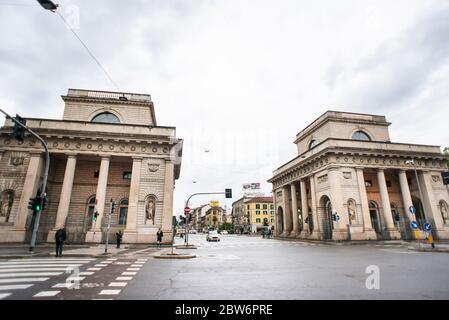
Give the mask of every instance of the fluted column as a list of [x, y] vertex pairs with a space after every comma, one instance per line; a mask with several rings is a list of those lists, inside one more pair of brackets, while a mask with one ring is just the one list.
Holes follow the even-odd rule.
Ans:
[[309, 233], [309, 224], [305, 221], [308, 217], [308, 203], [307, 194], [306, 183], [305, 179], [301, 179], [300, 182], [301, 202], [301, 207], [303, 226], [303, 230], [302, 232], [304, 237], [307, 237]]
[[405, 219], [405, 223], [409, 226], [411, 221], [416, 221], [416, 219], [415, 214], [412, 214], [409, 209], [413, 204], [411, 195], [408, 183], [406, 172], [405, 170], [400, 170], [399, 173], [399, 179], [402, 198], [403, 202]]
[[95, 242], [99, 243], [102, 239], [102, 230], [101, 232], [102, 221], [104, 213], [105, 201], [109, 168], [110, 160], [110, 156], [102, 156], [101, 161], [98, 181], [96, 193], [96, 211], [98, 214], [97, 220], [92, 222], [92, 229], [86, 235], [86, 242]]
[[320, 238], [321, 234], [318, 216], [318, 212], [316, 195], [315, 176], [316, 175], [312, 175], [311, 177], [310, 175], [310, 182], [311, 202], [312, 219], [313, 223], [313, 231], [311, 235], [311, 238], [316, 239]]
[[293, 227], [293, 231], [292, 235], [297, 237], [300, 231], [299, 229], [298, 216], [298, 209], [296, 187], [296, 183], [294, 182], [290, 184], [291, 189], [292, 207]]
[[392, 215], [391, 208], [391, 204], [389, 198], [384, 171], [383, 169], [377, 169], [377, 176], [378, 180], [380, 195], [381, 195], [382, 209], [383, 216], [386, 226], [385, 234], [391, 238], [400, 238], [400, 234], [395, 227]]
[[283, 215], [284, 226], [283, 235], [285, 236], [289, 236], [292, 230], [291, 210], [290, 207], [290, 194], [289, 196], [290, 191], [290, 187], [288, 186], [284, 186], [283, 189], [283, 197], [284, 217]]
[[126, 243], [137, 243], [137, 223], [138, 205], [140, 185], [141, 166], [142, 162], [142, 158], [138, 157], [134, 157], [133, 159], [131, 179], [130, 185], [128, 210], [126, 222], [126, 227], [123, 236], [123, 241]]
[[356, 168], [357, 179], [359, 190], [360, 201], [362, 213], [364, 230], [364, 235], [365, 239], [372, 239], [372, 240], [376, 239], [376, 235], [372, 225], [370, 216], [368, 199], [366, 189], [365, 181], [363, 172], [363, 168]]
[[174, 184], [174, 162], [170, 160], [166, 160], [165, 165], [165, 171], [164, 194], [163, 210], [162, 221], [162, 229], [164, 233], [163, 241], [171, 241], [172, 233], [173, 200]]
[[444, 232], [444, 222], [441, 214], [438, 208], [438, 200], [436, 200], [432, 185], [432, 179], [430, 171], [422, 171], [418, 172], [422, 191], [424, 200], [423, 198], [422, 202], [426, 213], [427, 222], [432, 224], [433, 228], [433, 234], [439, 237], [441, 232], [447, 234], [447, 232]]
[[338, 222], [333, 222], [336, 226], [335, 230], [332, 232], [336, 234], [335, 240], [342, 240], [346, 239], [348, 230], [347, 229], [348, 219], [347, 212], [345, 212], [343, 194], [341, 186], [342, 184], [342, 173], [339, 168], [331, 168], [328, 173], [329, 179], [329, 183], [331, 187], [330, 193], [332, 206], [333, 211], [339, 215], [340, 219]]
[[61, 226], [65, 224], [69, 211], [73, 185], [77, 159], [77, 155], [68, 155], [66, 165], [63, 183], [62, 185], [59, 203], [56, 216], [55, 224], [53, 230], [50, 231], [47, 238], [47, 242], [53, 242], [55, 241], [54, 237], [56, 232]]

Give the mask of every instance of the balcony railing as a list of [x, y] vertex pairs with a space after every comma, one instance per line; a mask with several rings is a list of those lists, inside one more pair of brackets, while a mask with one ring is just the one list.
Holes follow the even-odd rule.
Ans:
[[134, 93], [116, 92], [103, 91], [93, 90], [69, 89], [68, 96], [73, 97], [84, 97], [88, 98], [109, 99], [127, 101], [144, 101], [151, 102], [151, 95], [147, 94], [138, 94]]

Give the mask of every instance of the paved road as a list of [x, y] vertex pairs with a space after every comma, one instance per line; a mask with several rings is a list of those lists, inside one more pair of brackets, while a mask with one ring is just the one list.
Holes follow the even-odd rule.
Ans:
[[[406, 246], [372, 245], [359, 245], [345, 246], [292, 242], [233, 235], [222, 236], [220, 243], [209, 243], [205, 241], [205, 235], [190, 235], [190, 241], [200, 246], [197, 250], [187, 250], [197, 254], [199, 258], [188, 260], [150, 260], [120, 294], [119, 299], [288, 299], [449, 299], [449, 253], [430, 253], [409, 251]], [[370, 265], [378, 266], [380, 273], [380, 289], [366, 289], [367, 269]]]
[[[346, 246], [292, 242], [233, 235], [222, 236], [219, 243], [205, 242], [205, 235], [190, 235], [190, 241], [198, 246], [198, 250], [179, 250], [179, 252], [191, 252], [197, 254], [198, 258], [187, 260], [162, 260], [151, 257], [157, 249], [141, 250], [106, 259], [65, 257], [61, 258], [43, 258], [0, 260], [0, 299], [185, 299], [359, 299], [449, 299], [449, 253], [410, 252], [405, 245], [358, 245]], [[371, 265], [378, 266], [380, 273], [379, 290], [367, 290], [366, 285], [366, 268]], [[69, 270], [79, 268], [79, 274]], [[76, 281], [80, 288], [75, 290]]]

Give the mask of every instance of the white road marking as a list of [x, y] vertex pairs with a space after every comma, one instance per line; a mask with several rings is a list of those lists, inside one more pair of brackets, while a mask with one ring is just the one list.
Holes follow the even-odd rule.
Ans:
[[105, 267], [108, 265], [106, 264], [98, 264], [94, 265], [94, 267]]
[[110, 264], [114, 261], [103, 261], [100, 263], [105, 264]]
[[10, 293], [0, 293], [0, 300], [6, 298], [12, 294]]
[[119, 276], [121, 277], [117, 277], [116, 280], [119, 281], [128, 281], [133, 279], [133, 277]]
[[74, 276], [72, 277], [68, 277], [67, 280], [72, 281], [81, 281], [85, 279], [85, 277]]
[[98, 271], [102, 269], [103, 268], [98, 268], [90, 267], [92, 268], [88, 268], [87, 271]]
[[78, 264], [80, 265], [91, 262], [89, 261], [74, 261], [76, 260], [62, 261], [55, 260], [41, 261], [23, 260], [21, 261], [16, 261], [0, 262], [0, 266], [19, 265], [26, 265], [30, 264], [37, 265], [47, 264], [56, 265], [60, 264], [67, 265], [74, 265]]
[[121, 291], [121, 289], [113, 290], [109, 290], [105, 289], [107, 290], [103, 290], [98, 294], [101, 295], [118, 295]]
[[51, 297], [55, 296], [61, 292], [62, 291], [42, 291], [38, 293], [33, 296], [34, 297]]
[[127, 268], [127, 271], [138, 271], [141, 269], [139, 268], [134, 268], [130, 267], [132, 268]]
[[121, 274], [125, 276], [130, 275], [135, 275], [138, 273], [136, 272], [124, 272]]
[[18, 285], [0, 285], [0, 290], [14, 290], [27, 289], [33, 286], [33, 284], [20, 284]]
[[53, 284], [52, 288], [64, 288], [69, 289], [70, 287], [74, 287], [75, 285], [75, 283], [59, 283], [54, 285]]
[[139, 268], [143, 266], [143, 265], [134, 264], [130, 266], [133, 267], [139, 267]]
[[79, 275], [82, 276], [87, 276], [92, 275], [96, 272], [80, 272]]
[[22, 273], [10, 273], [0, 274], [0, 278], [15, 277], [24, 277], [43, 276], [57, 276], [63, 274], [63, 272], [26, 272]]
[[0, 279], [0, 284], [9, 283], [34, 282], [42, 282], [47, 280], [51, 278], [45, 277], [41, 277], [39, 278], [20, 278], [4, 279]]
[[0, 262], [0, 264], [4, 264], [14, 262], [12, 263], [23, 262], [44, 263], [59, 262], [69, 263], [66, 261], [75, 262], [88, 262], [96, 260], [97, 259], [89, 259], [79, 258], [81, 259], [75, 258], [51, 258], [47, 259], [25, 259], [27, 260], [21, 259], [12, 259], [7, 261], [9, 262]]
[[111, 282], [109, 285], [109, 287], [125, 287], [127, 284], [127, 282]]
[[109, 258], [105, 260], [113, 261], [116, 261], [118, 259], [116, 258]]

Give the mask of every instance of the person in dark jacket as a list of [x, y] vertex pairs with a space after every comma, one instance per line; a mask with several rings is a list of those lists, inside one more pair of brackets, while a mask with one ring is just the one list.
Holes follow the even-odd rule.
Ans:
[[58, 231], [55, 233], [56, 251], [56, 257], [60, 257], [62, 256], [63, 244], [66, 239], [66, 232], [63, 224]]
[[122, 239], [122, 231], [120, 230], [116, 233], [117, 247], [118, 248], [120, 248], [120, 246]]
[[161, 229], [160, 227], [157, 233], [157, 243], [158, 247], [161, 247], [162, 237], [163, 239], [163, 233]]

